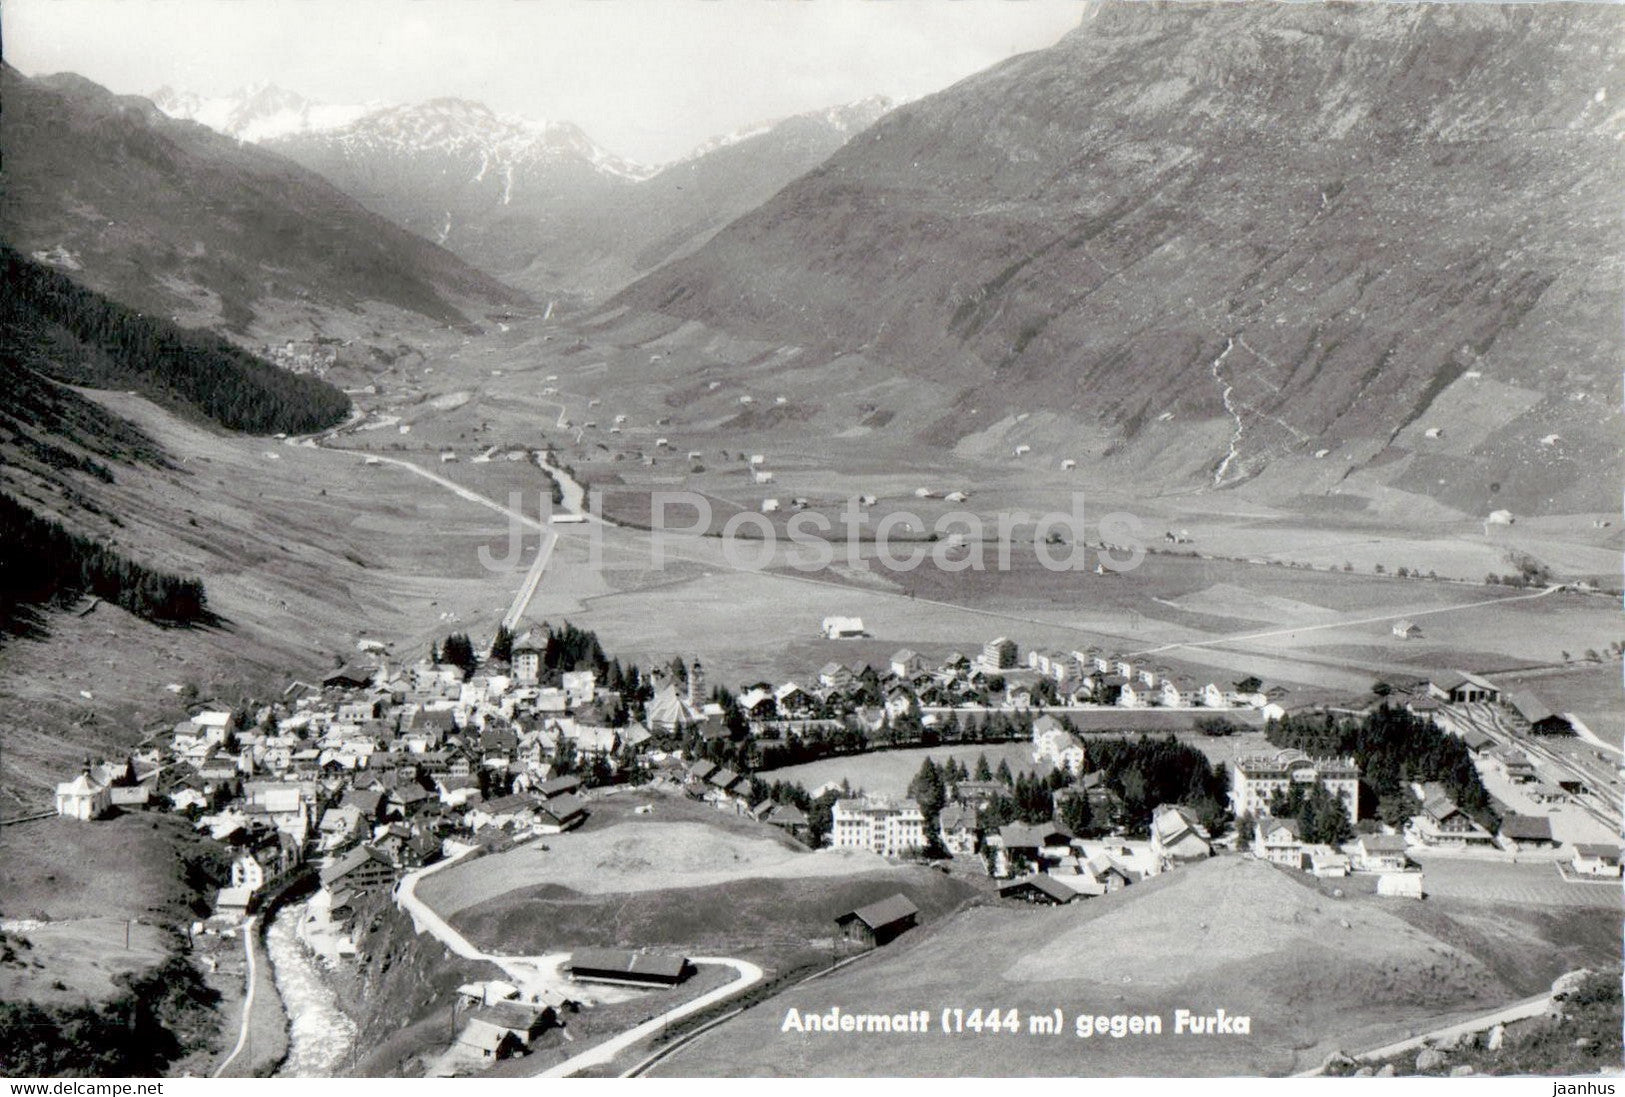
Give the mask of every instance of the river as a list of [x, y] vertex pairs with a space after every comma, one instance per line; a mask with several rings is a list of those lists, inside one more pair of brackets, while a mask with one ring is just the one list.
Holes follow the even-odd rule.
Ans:
[[277, 988], [290, 1021], [290, 1050], [278, 1077], [332, 1077], [353, 1058], [357, 1026], [339, 1007], [335, 995], [322, 973], [317, 958], [298, 940], [297, 927], [306, 916], [308, 903], [297, 903], [281, 908], [267, 927], [266, 944]]

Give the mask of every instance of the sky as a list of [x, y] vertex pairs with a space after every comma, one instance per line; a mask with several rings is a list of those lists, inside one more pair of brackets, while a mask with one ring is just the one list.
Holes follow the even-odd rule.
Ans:
[[148, 94], [165, 85], [211, 97], [267, 82], [328, 103], [413, 102], [447, 95], [479, 100], [499, 112], [575, 122], [608, 151], [647, 164], [673, 159], [709, 138], [758, 122], [883, 94], [902, 100], [931, 93], [1013, 55], [1050, 45], [1082, 19], [1081, 0], [4, 0], [0, 15], [6, 60], [29, 76], [71, 70], [123, 94]]

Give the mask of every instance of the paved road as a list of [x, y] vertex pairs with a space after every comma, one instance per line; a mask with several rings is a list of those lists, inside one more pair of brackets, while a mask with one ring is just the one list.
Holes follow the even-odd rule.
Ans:
[[243, 1002], [241, 1023], [236, 1043], [231, 1052], [213, 1071], [211, 1077], [219, 1077], [243, 1050], [248, 1041], [253, 1014], [255, 994], [257, 990], [258, 974], [253, 942], [254, 916], [249, 916], [242, 922], [241, 931], [247, 960], [245, 989]]
[[1363, 618], [1347, 619], [1329, 623], [1238, 634], [1205, 640], [1170, 643], [1131, 653], [1131, 657], [1141, 657], [1183, 648], [1196, 648], [1287, 636], [1304, 633], [1440, 615], [1546, 597], [1558, 591], [1560, 587], [1547, 587], [1536, 593], [1509, 597], [1483, 600], [1425, 610], [1416, 610]]
[[666, 1025], [739, 993], [762, 979], [764, 974], [760, 967], [747, 961], [730, 958], [710, 957], [691, 958], [696, 965], [719, 965], [731, 967], [739, 973], [736, 979], [599, 1044], [540, 1073], [538, 1077], [551, 1078], [568, 1077], [584, 1069], [609, 1063], [621, 1052], [659, 1031]]

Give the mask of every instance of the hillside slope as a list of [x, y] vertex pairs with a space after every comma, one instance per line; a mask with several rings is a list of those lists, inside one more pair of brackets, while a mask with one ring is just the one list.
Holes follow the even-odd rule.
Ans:
[[[1625, 11], [1611, 5], [1162, 3], [1095, 0], [1068, 37], [896, 111], [694, 254], [642, 280], [613, 303], [751, 336], [864, 354], [904, 373], [964, 387], [964, 407], [1053, 410], [1098, 444], [1075, 457], [1125, 457], [1146, 479], [1225, 486], [1258, 474], [1276, 460], [1300, 468], [1326, 450], [1321, 487], [1377, 467], [1383, 482], [1473, 510], [1490, 504], [1542, 511], [1610, 507], [1614, 486], [1595, 474], [1613, 462], [1619, 395], [1621, 110], [1618, 106]], [[953, 414], [920, 437], [956, 444], [973, 429]]]
[[[910, 932], [869, 960], [765, 1002], [678, 1052], [653, 1072], [673, 1076], [1147, 1076], [1280, 1075], [1318, 1065], [1333, 1047], [1359, 1049], [1444, 1014], [1487, 1010], [1541, 989], [1575, 957], [1559, 955], [1551, 941], [1585, 936], [1589, 956], [1608, 955], [1610, 927], [1618, 918], [1604, 903], [1560, 925], [1525, 911], [1485, 931], [1468, 903], [1417, 913], [1411, 904], [1343, 891], [1250, 858], [1226, 857], [1176, 870], [1104, 897], [1056, 908], [982, 907]], [[847, 1013], [929, 1012], [932, 1026], [925, 1034], [786, 1032], [786, 1013], [824, 1014], [834, 1006]], [[1019, 1010], [1020, 1030], [942, 1032], [943, 1008]], [[1161, 1035], [1078, 1035], [1079, 1016], [1152, 1015], [1162, 1017]], [[1175, 1033], [1176, 1010], [1250, 1018], [1245, 1035]], [[1062, 1012], [1064, 1027], [1055, 1035], [1030, 1032], [1027, 1019]], [[1496, 969], [1514, 954], [1524, 961], [1523, 972], [1509, 978]]]
[[520, 304], [521, 295], [467, 266], [456, 257], [372, 214], [313, 174], [272, 153], [230, 139], [199, 125], [169, 119], [145, 99], [116, 96], [80, 77], [65, 75], [32, 80], [6, 65], [0, 71], [6, 118], [0, 139], [5, 171], [0, 180], [0, 239], [26, 254], [37, 254], [121, 302], [166, 316], [179, 315], [246, 333], [257, 323], [263, 332], [285, 331], [290, 318], [302, 323], [382, 305], [460, 327], [484, 311]]

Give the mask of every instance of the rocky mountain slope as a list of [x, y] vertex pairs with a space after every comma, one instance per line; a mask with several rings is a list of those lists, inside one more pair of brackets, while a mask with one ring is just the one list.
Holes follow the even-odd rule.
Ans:
[[597, 297], [617, 288], [709, 235], [821, 161], [881, 114], [888, 104], [879, 99], [795, 118], [710, 143], [665, 170], [637, 166], [605, 152], [575, 125], [499, 116], [480, 103], [440, 98], [418, 105], [383, 108], [336, 128], [308, 125], [264, 139], [266, 145], [318, 172], [370, 208], [448, 248], [475, 265], [535, 292]]
[[31, 80], [6, 65], [0, 73], [6, 116], [0, 139], [5, 171], [0, 178], [0, 238], [25, 254], [34, 254], [119, 301], [188, 322], [262, 334], [354, 315], [365, 308], [404, 310], [440, 324], [465, 325], [484, 312], [522, 304], [522, 295], [465, 265], [459, 258], [395, 226], [289, 160], [192, 123], [170, 119], [143, 98], [117, 96], [72, 74]]
[[1276, 475], [1282, 491], [1328, 491], [1367, 478], [1467, 509], [1567, 510], [1613, 507], [1619, 396], [1620, 180], [1625, 9], [1610, 5], [1164, 3], [1092, 0], [1067, 38], [898, 110], [693, 254], [645, 278], [613, 303], [761, 338], [864, 354], [906, 374], [961, 386], [967, 415], [949, 415], [921, 438], [970, 446], [969, 408], [1041, 409], [1064, 417], [1076, 456], [1119, 460], [1145, 481], [1217, 486]]

